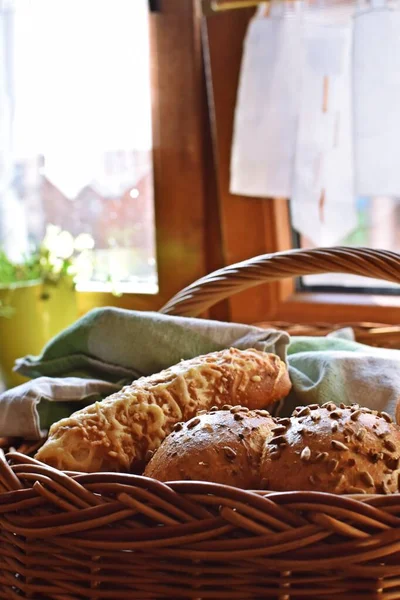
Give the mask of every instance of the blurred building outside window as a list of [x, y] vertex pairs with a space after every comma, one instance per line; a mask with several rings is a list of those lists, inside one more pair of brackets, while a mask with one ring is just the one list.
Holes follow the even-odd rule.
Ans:
[[155, 239], [149, 51], [148, 0], [0, 0], [1, 27], [0, 80], [0, 245], [12, 259], [17, 260], [43, 239], [48, 223], [67, 230], [75, 237], [84, 232], [90, 241], [80, 264], [78, 290], [116, 290], [122, 292], [154, 293], [158, 292]]

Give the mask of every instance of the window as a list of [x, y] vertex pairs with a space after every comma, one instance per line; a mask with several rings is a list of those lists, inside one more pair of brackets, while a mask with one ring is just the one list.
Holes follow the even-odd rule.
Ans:
[[[388, 249], [400, 253], [400, 198], [383, 197], [360, 197], [357, 201], [358, 224], [354, 231], [340, 241], [340, 245], [359, 246]], [[398, 294], [400, 288], [393, 283], [365, 278], [342, 274], [334, 274], [324, 275], [303, 276], [300, 283], [300, 289], [317, 291], [322, 289], [336, 291], [345, 288], [347, 292], [365, 292], [369, 291]], [[297, 247], [306, 248], [316, 247], [310, 240], [294, 232], [294, 242]]]
[[[108, 177], [102, 181], [112, 188], [131, 173], [129, 164], [148, 166], [149, 214], [154, 221], [150, 229], [157, 272], [158, 293], [141, 293], [137, 278], [134, 282], [136, 293], [125, 293], [120, 297], [105, 293], [90, 292], [79, 294], [80, 313], [98, 305], [115, 305], [143, 310], [157, 310], [177, 292], [207, 272], [260, 254], [295, 248], [288, 201], [276, 198], [252, 198], [230, 195], [229, 190], [229, 171], [234, 111], [244, 36], [254, 7], [211, 14], [202, 21], [198, 1], [159, 0], [150, 4], [153, 10], [149, 17], [151, 116], [151, 143], [145, 149], [148, 153], [142, 162], [133, 160], [132, 152], [136, 150], [132, 135], [118, 159], [109, 155], [115, 148], [105, 150]], [[246, 291], [219, 305], [211, 314], [219, 318], [245, 322], [272, 320], [345, 322], [362, 320], [388, 322], [400, 322], [400, 303], [396, 296], [378, 294], [375, 289], [363, 294], [334, 293], [325, 289], [297, 289], [292, 281], [286, 280]], [[110, 262], [114, 273], [123, 262], [118, 255], [119, 244], [126, 244], [122, 249], [131, 252], [133, 239], [128, 232], [122, 241], [113, 234], [121, 231], [113, 228], [111, 216], [122, 204], [121, 196], [116, 193], [108, 200], [103, 225], [107, 227], [107, 244], [96, 249], [95, 285], [105, 280], [110, 256], [117, 257]], [[30, 201], [38, 201], [38, 192], [32, 182], [45, 178], [43, 159], [37, 151], [24, 157], [30, 168], [13, 167], [14, 187], [14, 223], [19, 220], [25, 226], [14, 230], [14, 242], [26, 243], [26, 204], [20, 192], [24, 179], [36, 190]], [[53, 193], [63, 193], [63, 217], [70, 220], [75, 200], [69, 200], [64, 180], [56, 167], [47, 183]], [[82, 186], [77, 194], [83, 193], [85, 209], [96, 208], [77, 219], [94, 227], [99, 212], [96, 195]], [[110, 40], [117, 29], [118, 7], [125, 5], [125, 0], [116, 3], [109, 0], [108, 28], [104, 39]], [[74, 23], [83, 19], [82, 5], [93, 0], [82, 0], [78, 3], [61, 0], [46, 0], [51, 3], [65, 2], [75, 13]], [[96, 91], [100, 97], [105, 86], [109, 103], [117, 97], [104, 82], [104, 72], [97, 70]], [[69, 153], [59, 165], [62, 173], [81, 172]], [[136, 184], [128, 184], [123, 198], [129, 202], [143, 197]], [[147, 18], [148, 3], [143, 0], [126, 0], [129, 11], [143, 9], [143, 17]], [[40, 229], [44, 221], [42, 212], [31, 210], [30, 227]], [[14, 0], [14, 11], [20, 3], [32, 8], [45, 0]], [[372, 213], [371, 201], [366, 201], [361, 213], [366, 221]], [[94, 20], [98, 6], [101, 13], [104, 0], [92, 2]], [[0, 191], [0, 211], [6, 206], [4, 192]], [[75, 106], [79, 106], [78, 100], [86, 101], [83, 94], [74, 95]], [[123, 213], [123, 224], [131, 223], [131, 214]], [[101, 44], [105, 59], [111, 45]], [[96, 181], [95, 194], [104, 189]], [[114, 81], [114, 88], [121, 80], [120, 73]], [[205, 54], [206, 78], [201, 54]], [[2, 145], [9, 139], [0, 134]], [[35, 89], [31, 85], [32, 97], [36, 97]], [[90, 167], [90, 160], [85, 161], [85, 169]], [[64, 171], [66, 161], [71, 168]], [[110, 248], [110, 239], [117, 243]], [[39, 112], [41, 102], [35, 102]], [[53, 202], [46, 205], [51, 211]], [[88, 77], [80, 81], [87, 84]]]
[[[219, 12], [209, 11], [206, 18], [207, 43], [206, 48], [210, 77], [209, 100], [215, 117], [213, 131], [219, 187], [220, 224], [222, 232], [224, 264], [232, 264], [261, 254], [287, 250], [298, 247], [311, 247], [312, 243], [306, 239], [300, 239], [292, 229], [290, 214], [290, 202], [281, 198], [252, 198], [229, 193], [230, 164], [234, 115], [244, 40], [250, 20], [254, 13], [254, 8], [241, 8]], [[332, 277], [318, 276], [303, 278], [299, 285], [289, 279], [251, 289], [230, 298], [228, 310], [231, 319], [240, 322], [272, 321], [344, 323], [365, 321], [379, 323], [400, 323], [400, 302], [398, 288], [391, 288], [384, 283], [339, 275]], [[400, 251], [399, 202], [398, 198], [358, 198], [358, 226], [342, 243], [375, 247], [385, 247], [396, 251]]]
[[158, 290], [156, 259], [150, 81], [148, 1], [143, 0], [15, 0], [2, 5], [2, 23], [4, 30], [4, 56], [0, 54], [0, 104], [3, 120], [1, 130], [3, 163], [2, 178], [6, 183], [0, 201], [0, 243], [15, 260], [43, 238], [48, 222], [76, 235], [82, 233], [91, 234], [95, 248], [87, 250], [78, 290], [106, 290], [111, 288], [118, 291], [155, 294]]
[[[92, 234], [107, 239], [102, 248], [97, 240], [95, 279], [84, 284], [77, 296], [79, 314], [97, 306], [115, 306], [139, 310], [157, 310], [182, 288], [219, 266], [219, 232], [210, 215], [218, 211], [213, 168], [201, 41], [201, 18], [198, 1], [166, 0], [71, 0], [0, 0], [0, 235], [0, 246], [9, 238], [9, 250], [20, 249], [36, 239], [29, 231], [44, 232], [42, 185], [45, 179], [43, 155], [35, 143], [47, 141], [52, 151], [69, 147], [57, 145], [60, 131], [83, 161], [76, 160], [74, 154], [64, 152], [60, 161], [53, 160], [51, 166], [53, 177], [44, 183], [61, 200], [63, 228], [70, 223], [76, 201], [68, 198], [78, 188], [84, 211], [76, 213], [76, 221], [93, 227]], [[34, 44], [28, 49], [20, 45], [31, 67], [24, 85], [34, 103], [34, 118], [30, 121], [25, 113], [24, 125], [11, 133], [5, 107], [11, 108], [9, 93], [17, 82], [10, 78], [17, 57], [10, 52], [18, 42], [9, 35], [15, 25], [16, 13], [21, 6], [24, 36]], [[150, 263], [144, 253], [141, 272], [131, 271], [126, 282], [126, 257], [138, 264], [133, 243], [147, 244]], [[18, 130], [25, 149], [28, 138], [35, 141], [17, 161], [9, 150]], [[74, 108], [88, 132], [97, 134], [91, 145], [80, 133], [75, 140], [76, 126], [70, 117]], [[44, 106], [49, 107], [54, 126], [45, 141], [41, 136], [38, 115], [46, 116]], [[133, 227], [131, 207], [142, 207], [141, 217], [152, 225], [144, 233]], [[51, 14], [55, 29], [46, 29], [47, 43], [35, 47], [40, 27], [46, 28]], [[64, 43], [60, 59], [52, 62], [58, 43], [57, 28]], [[71, 99], [64, 115], [55, 99], [65, 106], [61, 86]], [[76, 71], [70, 65], [80, 69], [79, 88], [71, 90]], [[28, 203], [20, 191], [26, 184], [33, 191]], [[103, 285], [110, 267], [115, 283]], [[96, 180], [94, 188], [85, 186], [88, 175]], [[50, 10], [43, 22], [37, 23], [46, 6]], [[70, 10], [61, 28], [58, 8], [63, 15]], [[113, 190], [111, 197], [103, 198], [104, 188]], [[50, 92], [47, 98], [39, 88], [39, 82]], [[98, 149], [105, 150], [103, 162], [98, 160]], [[127, 126], [122, 127], [122, 114], [127, 115]], [[64, 176], [72, 172], [76, 175], [72, 182]], [[46, 210], [53, 210], [53, 201], [47, 201]], [[32, 201], [38, 208], [27, 214]], [[115, 225], [116, 221], [123, 224], [124, 234]], [[113, 141], [112, 147], [104, 147], [104, 140]], [[30, 18], [36, 13], [34, 31]], [[101, 106], [107, 113], [99, 120]], [[139, 57], [131, 54], [139, 46]], [[42, 49], [43, 56], [38, 60], [38, 48]], [[122, 295], [105, 290], [117, 289]], [[124, 194], [117, 191], [122, 183]], [[204, 233], [209, 223], [211, 232]]]

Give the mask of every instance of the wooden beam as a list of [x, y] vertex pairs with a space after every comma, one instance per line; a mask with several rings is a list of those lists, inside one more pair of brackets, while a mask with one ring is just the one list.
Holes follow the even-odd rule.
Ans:
[[[234, 116], [242, 55], [243, 43], [249, 22], [254, 12], [251, 8], [216, 15], [206, 20], [207, 46], [207, 65], [209, 100], [213, 116], [213, 127], [214, 147], [216, 155], [218, 191], [222, 227], [223, 253], [225, 264], [231, 264], [261, 254], [290, 248], [290, 239], [287, 201], [279, 199], [253, 198], [229, 194], [230, 161]], [[230, 299], [230, 311], [232, 320], [243, 322], [250, 322], [273, 316], [281, 296], [291, 292], [290, 283], [272, 284], [244, 292]]]

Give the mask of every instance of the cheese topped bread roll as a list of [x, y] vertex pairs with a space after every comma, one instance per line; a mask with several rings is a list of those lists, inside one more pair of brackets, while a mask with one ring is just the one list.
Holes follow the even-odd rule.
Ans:
[[242, 350], [231, 348], [180, 362], [176, 365], [157, 374], [139, 379], [101, 402], [95, 403], [52, 425], [48, 439], [36, 455], [37, 459], [62, 470], [90, 472], [103, 471], [131, 471], [143, 466], [150, 452], [157, 449], [176, 423], [189, 420], [200, 410], [208, 410], [213, 406], [220, 408], [226, 404], [242, 405], [252, 409], [264, 408], [287, 395], [291, 386], [285, 363], [277, 356], [252, 349]]

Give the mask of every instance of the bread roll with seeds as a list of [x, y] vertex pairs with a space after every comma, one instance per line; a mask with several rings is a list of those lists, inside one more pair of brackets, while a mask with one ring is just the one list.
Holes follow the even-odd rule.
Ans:
[[219, 408], [226, 404], [241, 404], [253, 409], [267, 406], [287, 395], [291, 386], [286, 366], [277, 356], [252, 349], [242, 350], [232, 348], [184, 361], [151, 377], [143, 377], [104, 400], [83, 409], [53, 425], [50, 430], [48, 439], [38, 452], [36, 458], [59, 469], [88, 472], [105, 471], [128, 471], [143, 468], [147, 451], [155, 451], [177, 422], [190, 420], [200, 409], [208, 410], [214, 405]]
[[373, 493], [389, 493], [398, 492], [399, 486], [400, 429], [386, 413], [379, 413], [356, 405], [339, 407], [332, 403], [326, 403], [321, 407], [314, 405], [296, 408], [290, 419], [281, 420], [282, 428], [279, 434], [265, 444], [262, 457], [260, 471], [264, 488], [280, 491], [297, 490], [313, 490], [340, 494]]
[[214, 482], [242, 488], [260, 488], [259, 468], [263, 445], [273, 434], [273, 429], [276, 425], [267, 411], [250, 411], [246, 408], [238, 406], [204, 414], [200, 414], [185, 424], [178, 424], [156, 452], [146, 467], [144, 475], [163, 481], [183, 480], [188, 479]]

